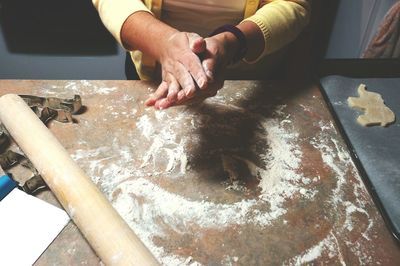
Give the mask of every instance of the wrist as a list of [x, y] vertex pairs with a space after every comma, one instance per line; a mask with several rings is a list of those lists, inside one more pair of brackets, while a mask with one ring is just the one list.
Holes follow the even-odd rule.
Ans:
[[247, 44], [248, 46], [248, 50], [245, 57], [246, 61], [252, 62], [253, 61], [257, 60], [262, 54], [265, 48], [265, 42], [263, 33], [259, 26], [255, 23], [251, 21], [245, 21], [241, 22], [237, 27], [246, 35]]
[[226, 56], [230, 57], [229, 63], [235, 63], [244, 58], [247, 52], [247, 44], [246, 37], [242, 31], [238, 28], [232, 25], [224, 25], [224, 26], [217, 28], [211, 35], [224, 44], [225, 49], [227, 52]]
[[233, 34], [229, 32], [224, 32], [213, 36], [217, 41], [223, 45], [225, 53], [224, 55], [227, 59], [228, 62], [233, 62], [235, 57], [239, 52], [240, 46], [238, 41], [234, 34]]
[[158, 37], [158, 41], [153, 42], [153, 44], [157, 47], [156, 52], [156, 58], [160, 63], [165, 57], [169, 57], [169, 49], [174, 46], [173, 41], [174, 43], [174, 39], [178, 37], [179, 31], [175, 29], [168, 26], [168, 27], [163, 30], [165, 31], [160, 31]]

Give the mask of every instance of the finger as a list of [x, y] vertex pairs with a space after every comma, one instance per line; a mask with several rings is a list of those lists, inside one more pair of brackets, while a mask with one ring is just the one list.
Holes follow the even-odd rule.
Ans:
[[176, 74], [176, 78], [182, 89], [179, 93], [183, 92], [186, 98], [190, 98], [194, 96], [196, 89], [195, 83], [192, 77], [188, 71], [182, 63], [177, 62], [174, 69]]
[[210, 90], [207, 90], [207, 93], [208, 97], [212, 97], [216, 95], [220, 89], [222, 89], [224, 85], [225, 80], [221, 77], [217, 79], [213, 84], [213, 85]]
[[206, 43], [203, 37], [195, 33], [189, 33], [189, 46], [193, 53], [198, 54], [205, 52], [206, 48]]
[[202, 102], [207, 98], [210, 97], [208, 94], [210, 92], [204, 93], [201, 91], [197, 92], [196, 93], [195, 97], [189, 99], [185, 99], [181, 101], [177, 101], [173, 104], [176, 105], [183, 105], [181, 104], [189, 105], [198, 104]]
[[207, 94], [207, 97], [212, 97], [216, 95], [217, 95], [218, 91], [217, 89], [212, 89], [214, 90], [210, 90]]
[[212, 85], [209, 89], [205, 90], [197, 90], [194, 97], [192, 98], [187, 98], [182, 90], [178, 94], [177, 100], [175, 101], [173, 105], [179, 105], [183, 104], [188, 105], [198, 104], [202, 102], [206, 99], [213, 96], [217, 95], [218, 91], [223, 87], [224, 83], [224, 79], [220, 78], [218, 78]]
[[181, 104], [188, 100], [190, 98], [187, 98], [183, 90], [179, 92], [177, 96], [176, 104]]
[[173, 102], [177, 100], [177, 96], [179, 91], [181, 90], [181, 86], [179, 84], [177, 80], [172, 74], [168, 73], [166, 76], [166, 79], [169, 84], [167, 98], [169, 102]]
[[166, 98], [163, 98], [157, 101], [156, 102], [154, 106], [155, 108], [160, 110], [165, 109], [174, 105], [176, 103], [170, 101]]
[[203, 60], [202, 65], [202, 66], [207, 76], [212, 83], [214, 81], [215, 73], [215, 72], [217, 68], [217, 61], [215, 57], [208, 56]]
[[203, 100], [207, 98], [215, 96], [222, 87], [223, 87], [224, 83], [224, 79], [220, 78], [218, 78], [209, 88], [209, 89], [203, 91], [199, 91], [199, 93], [196, 93], [196, 98], [203, 98]]
[[183, 55], [182, 56], [179, 61], [189, 72], [190, 74], [196, 82], [199, 88], [204, 89], [207, 87], [208, 82], [208, 78], [203, 68], [200, 60], [198, 56], [191, 52], [190, 52]]
[[145, 101], [145, 105], [148, 106], [153, 106], [156, 102], [158, 100], [164, 97], [166, 97], [168, 90], [168, 84], [166, 81], [162, 81], [162, 82], [154, 93]]

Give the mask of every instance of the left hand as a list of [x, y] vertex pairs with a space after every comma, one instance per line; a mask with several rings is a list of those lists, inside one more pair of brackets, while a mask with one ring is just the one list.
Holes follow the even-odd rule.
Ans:
[[[202, 65], [204, 70], [210, 81], [207, 88], [201, 89], [197, 89], [194, 94], [189, 98], [177, 83], [175, 77], [168, 75], [167, 76], [157, 90], [155, 94], [158, 98], [154, 104], [155, 108], [160, 109], [167, 108], [174, 105], [189, 104], [202, 101], [205, 99], [216, 95], [219, 89], [221, 89], [224, 83], [225, 78], [224, 78], [226, 67], [232, 60], [238, 49], [238, 45], [236, 37], [231, 32], [224, 32], [211, 37], [205, 38], [205, 50], [202, 54]], [[174, 92], [172, 98], [170, 92]]]
[[[205, 42], [203, 38], [197, 34], [186, 32], [179, 32], [177, 37], [170, 38], [174, 48], [169, 53], [165, 53], [169, 56], [163, 56], [168, 60], [160, 60], [161, 65], [162, 81], [157, 89], [145, 103], [148, 107], [153, 105], [159, 109], [169, 107], [168, 103], [172, 103], [176, 101], [178, 92], [184, 93], [185, 97], [190, 98], [194, 96], [195, 91], [199, 88], [206, 88], [209, 80], [202, 67], [201, 62], [197, 55], [205, 51]], [[182, 48], [177, 50], [179, 46], [177, 42], [174, 38], [179, 40], [183, 45], [185, 49]], [[162, 99], [164, 99], [164, 104], [160, 106], [155, 104]], [[185, 69], [184, 65], [186, 65], [197, 71], [187, 71], [191, 69]], [[187, 53], [186, 57], [182, 56]]]

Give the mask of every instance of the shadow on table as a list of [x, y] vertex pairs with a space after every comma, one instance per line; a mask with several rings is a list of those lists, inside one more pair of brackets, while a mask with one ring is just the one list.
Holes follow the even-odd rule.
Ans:
[[[266, 81], [262, 81], [247, 95], [233, 96], [239, 99], [231, 104], [226, 100], [222, 102], [218, 100], [208, 100], [199, 105], [190, 107], [198, 116], [200, 143], [192, 150], [193, 158], [190, 158], [192, 166], [196, 171], [209, 172], [209, 177], [210, 181], [217, 183], [225, 182], [234, 184], [238, 182], [252, 192], [252, 196], [257, 195], [260, 176], [257, 176], [257, 171], [267, 170], [268, 164], [272, 159], [270, 151], [271, 147], [267, 138], [269, 134], [267, 120], [276, 116], [275, 112], [278, 107], [287, 103], [290, 99], [295, 98], [301, 91], [299, 85], [287, 85], [276, 87]], [[230, 97], [223, 91], [224, 98]]]

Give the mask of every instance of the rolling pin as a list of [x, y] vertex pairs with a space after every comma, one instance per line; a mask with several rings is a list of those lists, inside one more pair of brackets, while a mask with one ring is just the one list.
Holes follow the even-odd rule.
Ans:
[[91, 180], [73, 160], [56, 138], [18, 95], [8, 94], [0, 97], [0, 120], [6, 128], [11, 136], [34, 165], [58, 200], [83, 234], [102, 261], [107, 265], [159, 265], [155, 258], [111, 205], [105, 197]]

